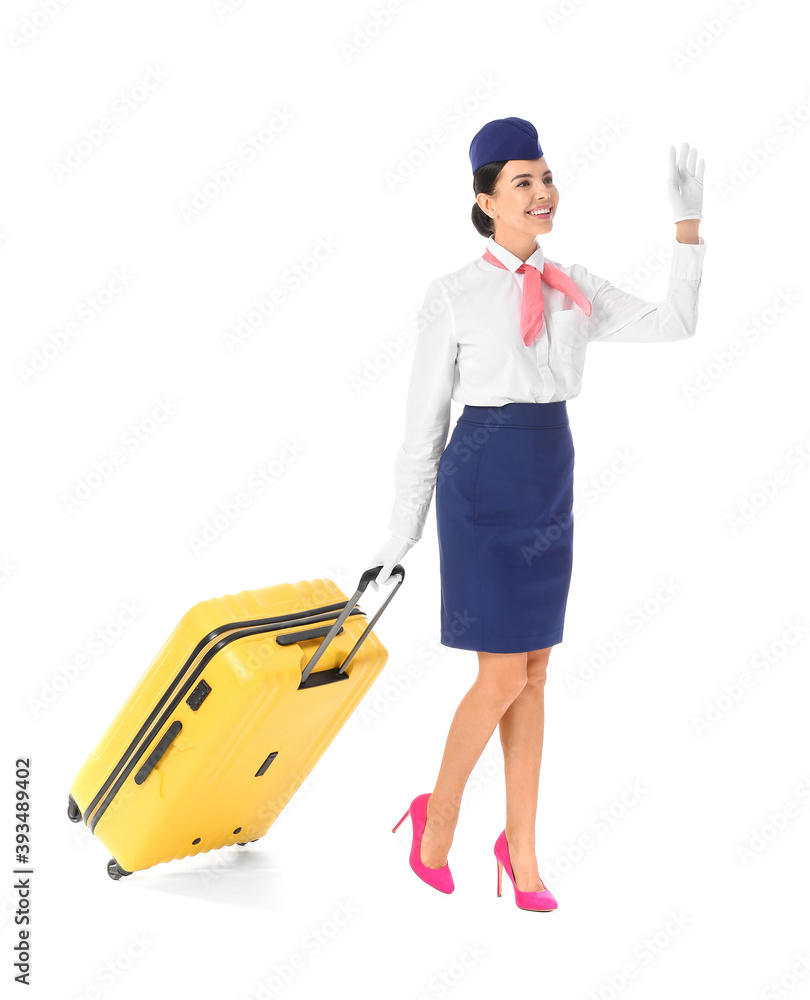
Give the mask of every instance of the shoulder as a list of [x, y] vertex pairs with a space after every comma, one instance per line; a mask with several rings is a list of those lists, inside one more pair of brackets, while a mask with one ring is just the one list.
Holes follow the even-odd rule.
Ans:
[[419, 312], [419, 324], [436, 329], [440, 328], [453, 338], [455, 334], [457, 318], [465, 313], [470, 304], [467, 300], [470, 293], [475, 286], [480, 284], [481, 273], [478, 267], [479, 257], [461, 267], [433, 278], [428, 285]]
[[484, 270], [491, 267], [483, 259], [481, 255], [478, 256], [452, 271], [437, 276], [431, 283], [430, 288], [437, 294], [443, 294], [451, 304], [463, 296], [465, 292], [470, 291], [480, 284], [480, 280]]
[[577, 286], [591, 300], [600, 288], [607, 283], [607, 279], [595, 273], [583, 265], [577, 263], [563, 264], [546, 256], [545, 261], [562, 271], [572, 279]]

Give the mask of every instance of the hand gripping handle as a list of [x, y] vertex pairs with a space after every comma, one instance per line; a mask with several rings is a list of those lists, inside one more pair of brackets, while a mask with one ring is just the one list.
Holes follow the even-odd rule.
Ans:
[[[365, 571], [361, 577], [356, 592], [347, 602], [344, 608], [323, 639], [302, 673], [301, 682], [305, 682], [314, 667], [333, 638], [342, 627], [344, 622], [352, 612], [371, 580], [375, 579], [381, 568], [381, 564]], [[404, 581], [405, 570], [401, 564], [396, 564], [391, 573], [391, 577], [398, 575], [399, 581], [379, 608], [337, 672], [342, 673], [370, 632], [380, 616], [392, 598]]]

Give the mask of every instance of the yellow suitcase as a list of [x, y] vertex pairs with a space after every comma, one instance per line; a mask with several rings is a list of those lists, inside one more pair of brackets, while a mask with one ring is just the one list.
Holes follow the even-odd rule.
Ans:
[[172, 860], [258, 839], [263, 836], [313, 768], [387, 662], [389, 653], [371, 629], [405, 578], [401, 564], [392, 571], [398, 581], [369, 623], [357, 602], [381, 567], [366, 570], [350, 600], [330, 579], [318, 579], [248, 591], [198, 603], [185, 614], [78, 773], [69, 794], [68, 815], [73, 822], [83, 822], [113, 855], [106, 870], [113, 879]]

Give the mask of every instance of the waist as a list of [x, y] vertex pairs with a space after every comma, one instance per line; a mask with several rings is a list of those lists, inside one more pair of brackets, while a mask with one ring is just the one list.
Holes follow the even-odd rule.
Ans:
[[522, 402], [512, 402], [497, 406], [481, 406], [465, 404], [462, 412], [458, 419], [470, 423], [490, 424], [495, 423], [505, 426], [551, 426], [568, 424], [566, 400], [544, 403]]

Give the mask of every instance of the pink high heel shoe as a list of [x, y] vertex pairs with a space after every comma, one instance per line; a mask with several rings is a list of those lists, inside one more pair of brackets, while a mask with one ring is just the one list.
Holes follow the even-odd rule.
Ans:
[[416, 797], [411, 803], [408, 809], [401, 819], [392, 830], [394, 833], [409, 814], [412, 820], [413, 836], [409, 859], [411, 868], [423, 881], [442, 892], [451, 893], [454, 889], [454, 884], [448, 863], [439, 868], [432, 868], [423, 864], [421, 860], [421, 842], [426, 823], [427, 803], [431, 793], [425, 793]]
[[517, 888], [513, 873], [505, 831], [505, 829], [496, 840], [494, 851], [498, 865], [497, 896], [501, 896], [502, 871], [504, 867], [513, 884], [516, 904], [519, 908], [537, 911], [550, 911], [557, 908], [558, 904], [552, 893], [547, 889], [540, 891], [524, 891]]

